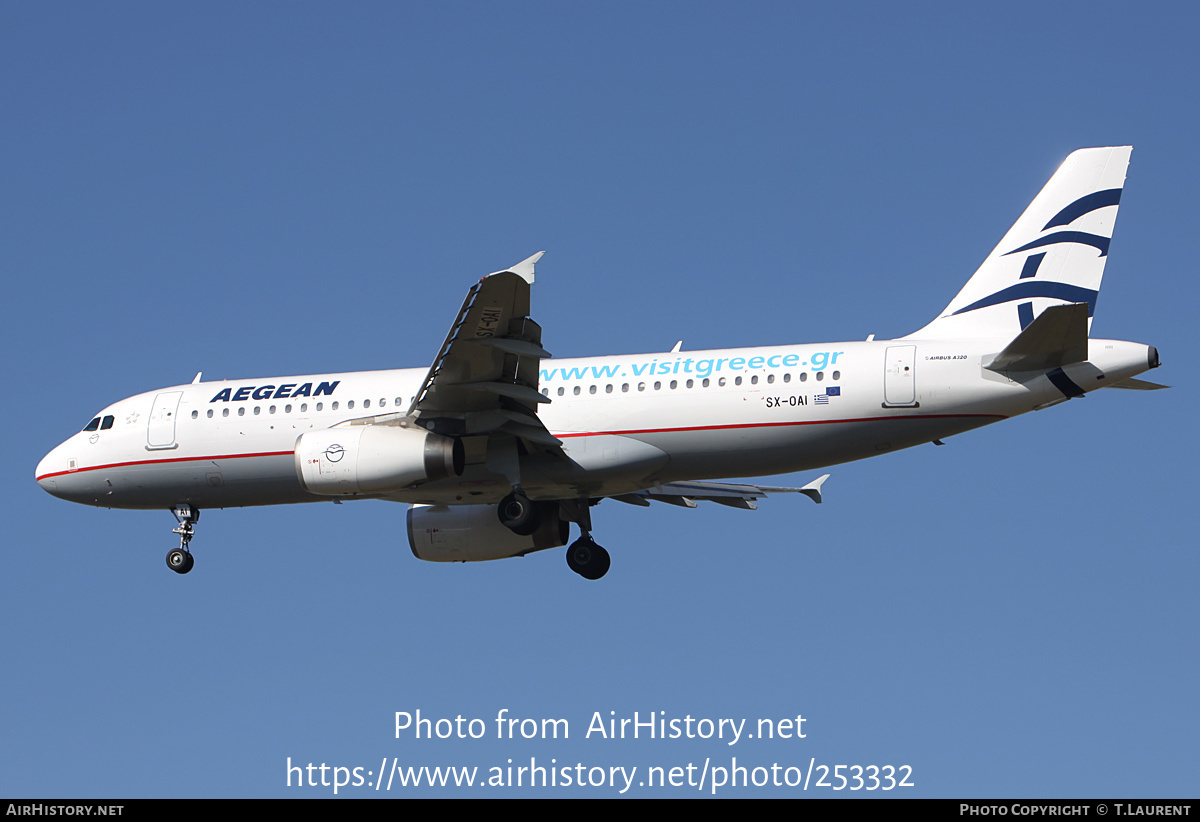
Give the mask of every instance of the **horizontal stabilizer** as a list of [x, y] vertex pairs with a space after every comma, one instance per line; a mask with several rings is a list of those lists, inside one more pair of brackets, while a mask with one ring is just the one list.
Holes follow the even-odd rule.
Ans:
[[1169, 386], [1130, 377], [1120, 381], [1110, 384], [1104, 387], [1111, 388], [1134, 390], [1156, 390], [1169, 388]]
[[1086, 302], [1048, 307], [1025, 328], [998, 354], [985, 367], [996, 372], [1016, 372], [1046, 370], [1088, 360], [1088, 306]]

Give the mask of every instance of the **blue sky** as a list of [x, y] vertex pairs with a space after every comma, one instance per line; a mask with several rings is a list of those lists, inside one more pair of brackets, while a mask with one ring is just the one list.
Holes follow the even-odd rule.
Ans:
[[[909, 764], [915, 786], [887, 796], [1195, 796], [1197, 718], [1194, 366], [1187, 361], [1195, 288], [1197, 11], [1187, 4], [540, 4], [4, 4], [0, 48], [7, 306], [4, 423], [16, 436], [7, 466], [0, 593], [0, 796], [331, 796], [331, 788], [288, 788], [286, 761], [376, 769], [386, 757], [417, 766], [567, 765], [645, 767]], [[533, 309], [556, 356], [665, 352], [680, 338], [688, 349], [895, 337], [920, 327], [945, 305], [1070, 150], [1117, 143], [1135, 147], [1092, 335], [1156, 344], [1171, 392], [1102, 392], [948, 441], [832, 469], [824, 505], [779, 497], [752, 511], [601, 505], [592, 515], [614, 567], [600, 585], [571, 575], [558, 550], [504, 562], [443, 566], [415, 560], [404, 537], [404, 507], [374, 502], [205, 512], [195, 541], [196, 571], [179, 578], [163, 566], [174, 522], [170, 514], [89, 509], [49, 497], [32, 482], [37, 459], [114, 399], [191, 380], [428, 365], [470, 283], [543, 248]], [[592, 715], [627, 717], [805, 718], [805, 739], [767, 741], [584, 739]], [[484, 719], [491, 734], [480, 740], [394, 738], [396, 711]], [[568, 719], [570, 740], [495, 740], [493, 719], [502, 708], [514, 717]], [[613, 788], [557, 787], [533, 795], [612, 796]], [[840, 795], [752, 786], [719, 795]], [[429, 795], [515, 796], [528, 790], [477, 788]], [[695, 788], [634, 788], [632, 795], [695, 796]]]

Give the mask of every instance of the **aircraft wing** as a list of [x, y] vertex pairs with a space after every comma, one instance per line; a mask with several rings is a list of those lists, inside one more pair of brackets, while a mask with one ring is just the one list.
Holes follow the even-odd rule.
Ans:
[[826, 474], [800, 488], [733, 484], [694, 481], [666, 483], [635, 493], [618, 495], [611, 498], [630, 504], [649, 507], [651, 500], [691, 508], [697, 507], [696, 500], [708, 501], [729, 506], [752, 510], [757, 508], [755, 501], [771, 493], [800, 493], [810, 497], [817, 503], [822, 503], [821, 487], [830, 475]]
[[408, 413], [432, 431], [454, 436], [506, 433], [535, 446], [554, 449], [562, 444], [547, 431], [536, 413], [539, 405], [551, 401], [537, 391], [541, 359], [552, 356], [541, 347], [541, 327], [530, 318], [530, 286], [534, 280], [534, 265], [545, 252], [539, 252], [509, 269], [486, 276], [471, 288]]

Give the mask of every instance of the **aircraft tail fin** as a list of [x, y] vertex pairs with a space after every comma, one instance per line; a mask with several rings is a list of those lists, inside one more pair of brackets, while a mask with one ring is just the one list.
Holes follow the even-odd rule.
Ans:
[[963, 288], [934, 321], [905, 339], [940, 338], [1015, 338], [1051, 306], [1087, 304], [1086, 328], [1090, 329], [1132, 147], [1081, 148], [1070, 155]]

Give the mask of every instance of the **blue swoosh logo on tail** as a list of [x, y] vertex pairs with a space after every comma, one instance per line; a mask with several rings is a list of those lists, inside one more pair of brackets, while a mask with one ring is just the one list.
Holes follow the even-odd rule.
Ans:
[[1099, 291], [1063, 283], [1034, 280], [1017, 284], [1004, 289], [954, 312], [951, 316], [1020, 299], [1043, 297], [1061, 300], [1071, 303], [1087, 302], [1089, 317], [1093, 315]]

